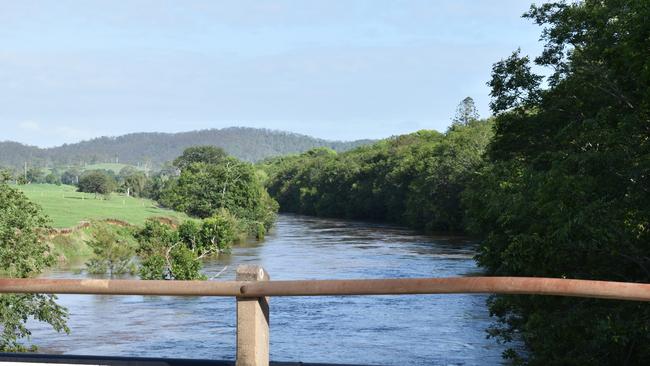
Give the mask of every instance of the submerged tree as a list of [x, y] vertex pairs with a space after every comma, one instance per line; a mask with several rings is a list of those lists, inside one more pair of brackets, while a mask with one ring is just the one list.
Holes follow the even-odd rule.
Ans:
[[184, 280], [197, 280], [206, 279], [205, 275], [201, 273], [203, 258], [228, 250], [236, 237], [235, 233], [238, 229], [238, 221], [225, 210], [221, 210], [211, 218], [198, 222], [189, 220], [183, 223], [177, 228], [152, 220], [147, 221], [144, 227], [136, 232], [135, 236], [139, 243], [137, 253], [140, 259], [139, 275], [143, 280], [161, 280], [165, 279]]
[[[0, 273], [3, 277], [16, 278], [25, 278], [38, 274], [55, 262], [49, 248], [42, 240], [43, 231], [48, 225], [48, 220], [37, 205], [30, 202], [21, 192], [8, 186], [5, 182], [0, 182]], [[0, 352], [25, 351], [26, 347], [19, 340], [29, 337], [31, 333], [27, 327], [28, 320], [32, 319], [48, 323], [57, 331], [69, 332], [66, 325], [67, 311], [55, 302], [56, 297], [52, 295], [36, 294], [7, 294], [0, 296]]]
[[134, 273], [136, 270], [136, 265], [134, 261], [135, 252], [136, 248], [132, 240], [127, 240], [131, 237], [130, 233], [120, 232], [126, 230], [122, 228], [112, 228], [107, 224], [96, 223], [92, 231], [92, 239], [86, 242], [93, 249], [93, 255], [87, 264], [88, 272], [95, 274], [103, 274], [108, 273], [111, 277], [127, 273]]

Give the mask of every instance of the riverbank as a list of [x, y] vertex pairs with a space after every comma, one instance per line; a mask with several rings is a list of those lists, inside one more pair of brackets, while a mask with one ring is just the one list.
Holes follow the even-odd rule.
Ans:
[[[118, 230], [118, 228], [125, 228], [136, 229], [137, 226], [125, 221], [114, 219], [101, 219], [103, 220], [83, 221], [73, 227], [65, 228], [53, 228], [49, 229], [46, 235], [45, 241], [51, 249], [53, 254], [57, 260], [58, 265], [66, 265], [72, 262], [79, 262], [92, 256], [93, 252], [88, 242], [93, 239], [93, 228], [99, 225], [107, 225], [121, 241], [129, 241], [133, 240], [133, 233], [129, 230]], [[154, 220], [175, 227], [179, 225], [175, 219], [167, 217], [152, 217], [148, 220]]]

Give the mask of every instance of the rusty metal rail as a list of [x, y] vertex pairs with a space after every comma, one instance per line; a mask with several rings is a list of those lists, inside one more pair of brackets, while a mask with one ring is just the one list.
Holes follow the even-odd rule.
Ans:
[[0, 293], [42, 293], [65, 294], [128, 295], [190, 296], [220, 296], [235, 297], [237, 301], [237, 331], [236, 366], [269, 366], [269, 297], [280, 296], [326, 296], [381, 295], [448, 294], [473, 293], [528, 294], [583, 297], [650, 302], [650, 284], [567, 279], [512, 277], [471, 277], [347, 280], [270, 281], [269, 275], [261, 266], [243, 265], [237, 268], [237, 281], [164, 281], [73, 279], [0, 279]]
[[289, 281], [155, 281], [87, 279], [78, 280], [70, 279], [0, 279], [0, 293], [45, 293], [68, 294], [124, 295], [195, 296], [225, 296], [247, 298], [275, 296], [330, 296], [375, 295], [440, 294], [481, 293], [552, 295], [640, 301], [650, 301], [650, 284], [603, 281], [521, 277], [453, 277], [447, 278], [370, 279], [366, 280], [311, 280]]

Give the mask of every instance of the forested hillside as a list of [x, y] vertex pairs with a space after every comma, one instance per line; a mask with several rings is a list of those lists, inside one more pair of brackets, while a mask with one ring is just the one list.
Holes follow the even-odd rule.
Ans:
[[26, 160], [29, 165], [47, 167], [55, 165], [79, 165], [96, 163], [115, 162], [137, 165], [146, 164], [156, 167], [179, 156], [185, 148], [198, 145], [213, 145], [221, 147], [229, 154], [245, 161], [255, 161], [274, 156], [302, 152], [315, 147], [326, 147], [339, 151], [345, 151], [372, 141], [362, 140], [349, 142], [331, 141], [293, 133], [264, 129], [232, 127], [223, 129], [214, 129], [176, 133], [137, 133], [116, 137], [102, 137], [78, 143], [43, 149], [14, 142], [0, 142], [0, 166], [22, 167]]

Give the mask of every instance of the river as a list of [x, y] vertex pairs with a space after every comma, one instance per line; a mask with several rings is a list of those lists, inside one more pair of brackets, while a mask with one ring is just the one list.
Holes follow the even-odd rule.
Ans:
[[[492, 323], [485, 305], [486, 295], [409, 295], [405, 296], [376, 296], [271, 298], [271, 360], [384, 365], [473, 365], [500, 364], [503, 346], [486, 337], [485, 329]], [[206, 263], [206, 272], [213, 275], [226, 268], [216, 280], [234, 280], [236, 265], [243, 263], [260, 264], [277, 280], [308, 279], [445, 277], [477, 274], [478, 270], [472, 258], [474, 251], [473, 243], [463, 238], [422, 236], [405, 229], [383, 225], [280, 214], [275, 230], [262, 242], [235, 246], [230, 255], [223, 255]], [[234, 298], [60, 295], [60, 303], [69, 308], [71, 335], [58, 334], [41, 325], [34, 325], [33, 341], [45, 353], [54, 353], [220, 359], [235, 359], [235, 302]], [[84, 278], [73, 267], [47, 273], [50, 278]]]

